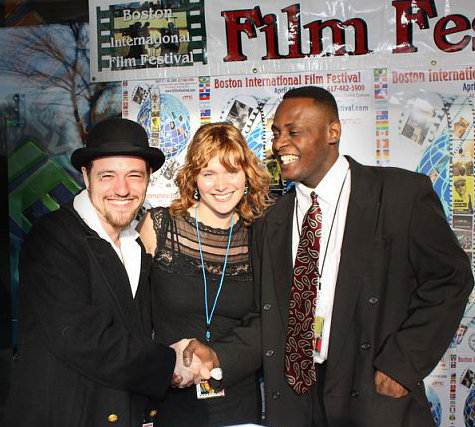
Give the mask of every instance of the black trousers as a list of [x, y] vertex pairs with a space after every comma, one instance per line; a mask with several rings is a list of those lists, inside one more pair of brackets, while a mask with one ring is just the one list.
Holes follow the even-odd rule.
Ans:
[[316, 363], [315, 365], [317, 377], [317, 383], [310, 388], [309, 392], [311, 396], [312, 404], [312, 427], [327, 427], [328, 423], [323, 399], [323, 393], [325, 381], [326, 367], [326, 361], [322, 364]]

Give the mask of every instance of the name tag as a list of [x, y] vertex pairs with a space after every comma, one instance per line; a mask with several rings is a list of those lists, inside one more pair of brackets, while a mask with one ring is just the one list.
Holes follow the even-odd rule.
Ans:
[[317, 353], [321, 353], [321, 349], [323, 337], [324, 317], [322, 316], [317, 316], [315, 317], [314, 330], [314, 349]]
[[198, 384], [196, 384], [197, 399], [202, 399], [217, 398], [224, 397], [225, 395], [225, 391], [224, 389], [217, 391], [211, 388], [210, 384], [207, 380], [203, 380]]

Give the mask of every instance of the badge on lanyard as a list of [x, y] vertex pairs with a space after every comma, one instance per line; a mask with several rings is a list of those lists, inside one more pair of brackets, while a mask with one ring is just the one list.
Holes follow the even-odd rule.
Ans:
[[324, 316], [316, 316], [315, 318], [314, 331], [314, 349], [317, 353], [321, 353], [321, 348], [323, 336]]
[[142, 427], [154, 427], [154, 423], [152, 421], [151, 423], [149, 422], [142, 424]]
[[198, 399], [204, 399], [215, 398], [224, 397], [225, 395], [225, 391], [224, 389], [217, 391], [216, 391], [210, 386], [209, 381], [205, 380], [203, 380], [198, 384], [196, 384], [196, 388], [197, 396]]

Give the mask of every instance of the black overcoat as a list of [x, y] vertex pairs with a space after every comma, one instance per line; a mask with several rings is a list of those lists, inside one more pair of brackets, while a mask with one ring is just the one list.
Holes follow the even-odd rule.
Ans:
[[92, 427], [108, 425], [134, 427], [141, 425], [148, 397], [160, 398], [169, 386], [175, 362], [175, 354], [173, 350], [152, 340], [148, 275], [151, 258], [143, 252], [140, 283], [134, 300], [125, 268], [111, 245], [100, 237], [84, 223], [72, 207], [68, 205], [40, 219], [28, 234], [21, 252], [19, 266], [19, 345], [15, 360], [11, 389], [2, 426], [9, 427]]
[[[330, 427], [418, 427], [433, 426], [430, 409], [422, 381], [436, 365], [448, 346], [459, 323], [469, 294], [473, 286], [473, 279], [467, 255], [459, 246], [447, 222], [439, 200], [426, 176], [399, 169], [362, 166], [349, 157], [351, 173], [351, 190], [335, 295], [324, 391], [324, 400]], [[290, 193], [282, 198], [266, 216], [255, 225], [255, 273], [262, 290], [261, 313], [267, 425], [275, 427], [311, 427], [309, 394], [298, 397], [286, 382], [284, 375], [284, 349], [292, 271], [291, 235], [295, 193]], [[374, 371], [379, 368], [411, 390], [407, 397], [396, 399], [380, 395], [375, 391]]]

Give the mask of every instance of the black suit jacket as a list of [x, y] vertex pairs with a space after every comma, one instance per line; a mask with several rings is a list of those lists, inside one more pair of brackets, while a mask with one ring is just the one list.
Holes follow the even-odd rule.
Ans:
[[168, 387], [175, 364], [175, 351], [152, 340], [150, 301], [148, 278], [151, 257], [143, 252], [140, 281], [135, 300], [132, 295], [127, 273], [111, 245], [100, 237], [84, 223], [70, 205], [43, 217], [34, 227], [26, 238], [20, 257], [19, 320], [19, 346], [15, 361], [12, 383], [3, 427], [25, 426], [72, 426], [91, 427], [111, 425], [109, 416], [116, 417], [115, 426], [136, 426], [141, 425], [148, 396], [160, 399]]
[[[434, 368], [448, 346], [463, 313], [467, 298], [474, 284], [468, 258], [458, 244], [447, 222], [439, 200], [426, 176], [399, 169], [362, 166], [348, 157], [351, 173], [351, 190], [335, 294], [324, 394], [324, 400], [330, 427], [380, 427], [383, 419], [385, 427], [420, 427], [433, 425], [429, 404], [425, 396], [422, 380]], [[262, 326], [267, 425], [277, 427], [298, 427], [311, 426], [311, 402], [308, 392], [299, 398], [288, 385], [284, 376], [284, 350], [292, 272], [291, 234], [295, 192], [282, 198], [255, 227], [254, 271], [262, 290]], [[410, 389], [410, 395], [399, 400], [376, 394], [374, 383], [374, 369], [380, 369]]]

